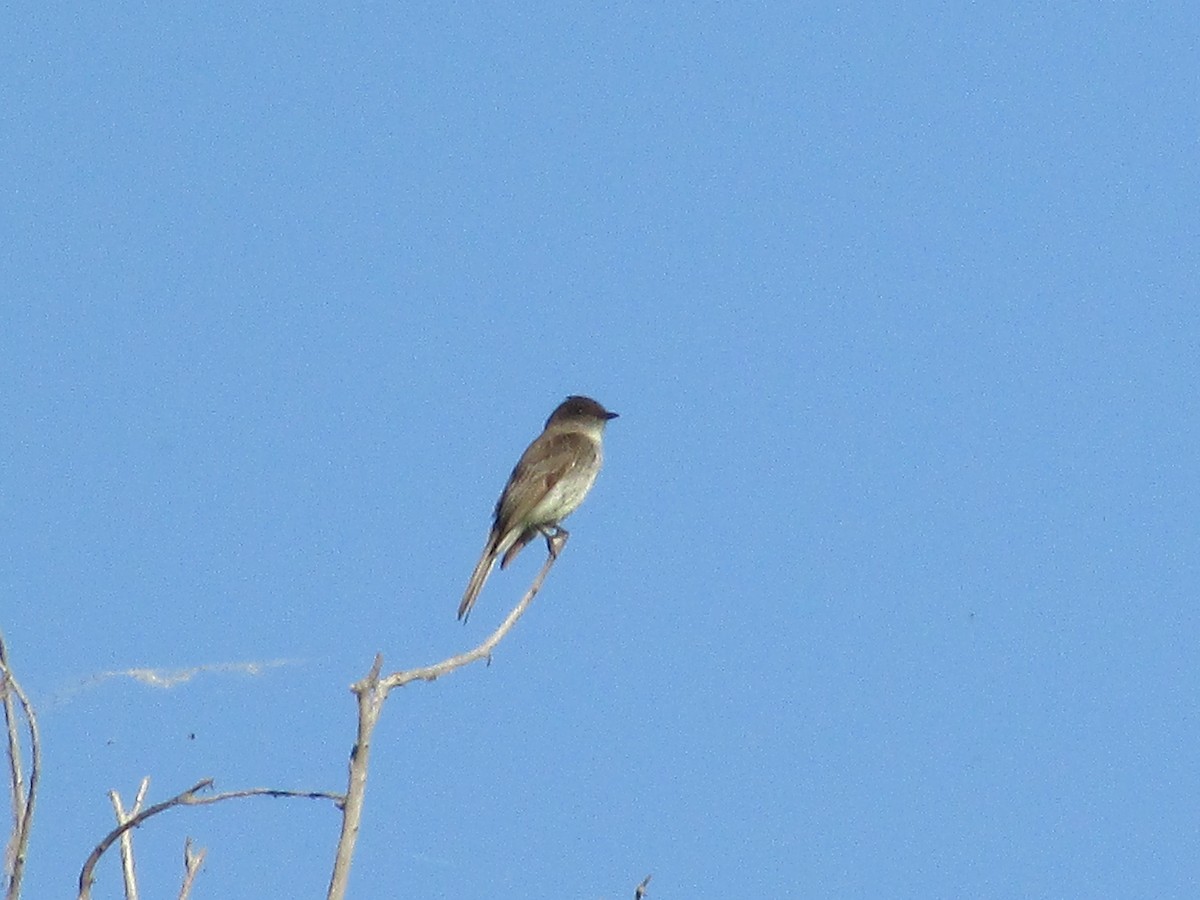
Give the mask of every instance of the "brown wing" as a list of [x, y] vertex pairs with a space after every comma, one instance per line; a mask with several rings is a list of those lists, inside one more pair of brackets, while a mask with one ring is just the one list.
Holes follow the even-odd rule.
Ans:
[[503, 571], [520, 552], [523, 548], [533, 541], [540, 534], [535, 528], [527, 528], [521, 534], [504, 555], [500, 561], [500, 567]]
[[507, 486], [496, 507], [495, 520], [501, 534], [506, 533], [515, 522], [529, 525], [552, 524], [549, 522], [530, 522], [529, 517], [558, 481], [580, 464], [589, 465], [596, 459], [596, 445], [588, 436], [575, 432], [551, 434], [543, 434], [528, 447], [514, 469]]

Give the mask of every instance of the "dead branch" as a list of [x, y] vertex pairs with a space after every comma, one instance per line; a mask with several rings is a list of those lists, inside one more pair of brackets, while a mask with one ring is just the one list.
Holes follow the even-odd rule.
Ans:
[[[6, 851], [6, 871], [8, 875], [6, 900], [19, 900], [40, 776], [41, 762], [40, 735], [36, 715], [28, 697], [12, 673], [3, 637], [0, 633], [0, 692], [6, 722], [7, 748], [10, 765], [10, 786], [12, 797], [13, 832]], [[31, 762], [27, 784], [24, 779], [21, 755], [20, 732], [16, 708], [17, 704], [21, 708], [28, 730]]]
[[350, 868], [360, 825], [368, 770], [372, 735], [387, 696], [392, 689], [417, 681], [433, 682], [440, 677], [479, 660], [491, 658], [492, 651], [517, 623], [539, 591], [546, 577], [566, 542], [566, 531], [549, 538], [549, 556], [526, 593], [497, 629], [475, 648], [432, 665], [393, 673], [381, 679], [383, 659], [378, 653], [370, 670], [364, 678], [351, 686], [358, 704], [358, 721], [356, 741], [350, 755], [348, 782], [341, 834], [336, 851], [327, 900], [345, 900]]
[[152, 817], [177, 806], [198, 806], [209, 805], [228, 800], [254, 796], [289, 797], [332, 800], [340, 809], [346, 801], [344, 795], [317, 791], [311, 792], [256, 788], [220, 793], [202, 797], [197, 792], [211, 787], [214, 781], [210, 778], [197, 783], [187, 790], [167, 800], [144, 809], [108, 833], [93, 850], [80, 872], [78, 900], [89, 900], [95, 879], [94, 870], [100, 858], [122, 835]]
[[[126, 900], [137, 900], [138, 894], [133, 856], [132, 835], [129, 830], [121, 835], [120, 842], [121, 856]], [[108, 793], [113, 806], [118, 826], [122, 825], [142, 809], [150, 780], [148, 776], [141, 781], [132, 810], [125, 812], [119, 793], [113, 790]]]
[[190, 837], [185, 840], [184, 857], [185, 873], [178, 900], [188, 900], [194, 881], [207, 852], [205, 848], [193, 852], [192, 847], [192, 841]]

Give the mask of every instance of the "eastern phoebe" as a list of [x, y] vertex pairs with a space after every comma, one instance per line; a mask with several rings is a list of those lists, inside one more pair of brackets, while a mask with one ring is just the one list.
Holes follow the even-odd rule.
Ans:
[[521, 550], [539, 534], [546, 538], [552, 554], [555, 550], [551, 538], [567, 534], [558, 524], [580, 505], [594, 483], [602, 462], [602, 437], [607, 421], [618, 416], [588, 397], [573, 395], [561, 403], [548, 418], [543, 432], [528, 447], [513, 470], [494, 511], [494, 520], [482, 555], [471, 577], [458, 610], [458, 619], [466, 620], [497, 559], [502, 556], [500, 565], [503, 570]]

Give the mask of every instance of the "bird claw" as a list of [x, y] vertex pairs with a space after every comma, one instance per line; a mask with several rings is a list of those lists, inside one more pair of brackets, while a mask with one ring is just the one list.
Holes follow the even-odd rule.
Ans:
[[569, 536], [569, 532], [558, 525], [542, 527], [540, 530], [546, 540], [549, 555], [552, 559], [556, 559], [564, 546]]

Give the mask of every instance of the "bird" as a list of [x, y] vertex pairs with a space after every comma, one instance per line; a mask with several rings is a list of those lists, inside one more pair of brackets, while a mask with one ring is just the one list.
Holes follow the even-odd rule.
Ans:
[[602, 463], [602, 439], [607, 422], [619, 416], [589, 397], [572, 394], [556, 407], [547, 420], [543, 431], [526, 449], [515, 466], [494, 509], [493, 520], [482, 554], [471, 576], [458, 609], [458, 619], [465, 622], [497, 560], [503, 570], [524, 547], [540, 534], [546, 538], [552, 555], [557, 554], [555, 541], [569, 535], [560, 525], [561, 521], [578, 508], [594, 484]]

